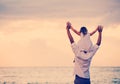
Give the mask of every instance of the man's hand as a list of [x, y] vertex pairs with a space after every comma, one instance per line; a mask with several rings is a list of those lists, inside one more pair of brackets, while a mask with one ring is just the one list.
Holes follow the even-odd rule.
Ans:
[[103, 26], [98, 26], [98, 34], [99, 32], [97, 43], [96, 43], [99, 47], [101, 45], [102, 35]]
[[71, 44], [75, 41], [74, 40], [71, 34], [69, 29], [71, 28], [71, 23], [69, 22], [66, 23], [67, 27], [66, 25], [67, 34]]
[[67, 27], [66, 28], [70, 29], [71, 27], [71, 23], [69, 22], [66, 23]]
[[103, 26], [98, 26], [98, 32], [102, 32], [103, 28]]

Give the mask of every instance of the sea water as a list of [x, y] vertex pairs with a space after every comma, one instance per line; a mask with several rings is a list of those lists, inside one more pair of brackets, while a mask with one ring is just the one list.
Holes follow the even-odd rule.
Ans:
[[[73, 84], [74, 79], [73, 72], [73, 67], [7, 67], [5, 68], [1, 67], [0, 70], [0, 84]], [[120, 67], [92, 67], [90, 70], [91, 84], [120, 84]]]

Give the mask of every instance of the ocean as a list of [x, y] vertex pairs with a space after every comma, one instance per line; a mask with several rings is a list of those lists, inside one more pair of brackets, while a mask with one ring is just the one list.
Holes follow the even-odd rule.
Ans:
[[[73, 84], [74, 79], [73, 72], [73, 67], [1, 67], [0, 70], [0, 84]], [[91, 67], [90, 71], [91, 73], [91, 84], [120, 84], [120, 67]]]

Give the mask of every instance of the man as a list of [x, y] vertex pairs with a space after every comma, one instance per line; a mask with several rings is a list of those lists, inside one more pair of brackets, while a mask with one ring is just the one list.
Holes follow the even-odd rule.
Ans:
[[[74, 71], [75, 77], [74, 84], [90, 84], [90, 74], [89, 69], [92, 58], [98, 49], [101, 43], [102, 35], [102, 31], [103, 27], [102, 26], [98, 26], [97, 29], [90, 34], [88, 34], [88, 32], [85, 26], [83, 29], [83, 26], [80, 30], [80, 32], [77, 31], [72, 27], [70, 22], [68, 22], [66, 28], [68, 37], [70, 41], [72, 49], [75, 55], [75, 60]], [[90, 40], [90, 36], [94, 34], [97, 30], [98, 32], [98, 36], [97, 43], [94, 45], [93, 46]], [[70, 29], [72, 30], [77, 34], [81, 36], [82, 36], [80, 40], [80, 42], [79, 40], [77, 44], [76, 44], [71, 34]]]

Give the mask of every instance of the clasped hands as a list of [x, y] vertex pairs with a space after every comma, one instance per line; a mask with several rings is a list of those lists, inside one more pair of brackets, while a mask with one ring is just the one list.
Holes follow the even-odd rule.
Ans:
[[98, 32], [102, 32], [103, 28], [103, 26], [99, 25], [97, 28]]
[[65, 24], [67, 25], [66, 28], [69, 29], [71, 28], [71, 24], [72, 23], [68, 22]]

